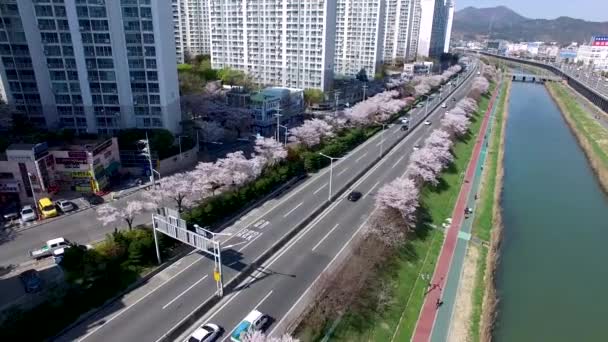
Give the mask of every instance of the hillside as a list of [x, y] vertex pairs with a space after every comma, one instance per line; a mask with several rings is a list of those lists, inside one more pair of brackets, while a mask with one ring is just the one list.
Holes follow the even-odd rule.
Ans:
[[504, 6], [482, 8], [468, 7], [456, 12], [454, 18], [452, 37], [456, 39], [474, 39], [488, 36], [492, 39], [504, 39], [512, 41], [535, 41], [558, 42], [562, 44], [567, 44], [574, 41], [581, 43], [586, 42], [594, 35], [608, 34], [608, 22], [592, 22], [566, 17], [560, 17], [552, 20], [542, 19], [531, 19], [524, 17]]

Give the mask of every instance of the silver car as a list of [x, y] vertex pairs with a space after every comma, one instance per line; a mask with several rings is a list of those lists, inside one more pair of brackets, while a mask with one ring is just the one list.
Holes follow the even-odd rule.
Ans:
[[21, 219], [22, 223], [35, 221], [37, 218], [37, 214], [36, 212], [31, 205], [27, 205], [23, 206], [20, 212]]
[[75, 208], [72, 202], [65, 200], [58, 200], [55, 202], [57, 207], [64, 213], [74, 210]]
[[203, 325], [193, 332], [192, 335], [184, 342], [210, 342], [214, 341], [218, 338], [222, 328], [214, 324], [208, 323]]

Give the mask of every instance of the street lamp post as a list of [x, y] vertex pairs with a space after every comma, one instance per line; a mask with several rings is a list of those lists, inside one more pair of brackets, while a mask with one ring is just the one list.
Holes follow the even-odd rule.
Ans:
[[365, 84], [363, 84], [363, 101], [367, 100], [366, 99], [366, 93], [367, 85]]
[[278, 113], [274, 114], [277, 119], [277, 126], [275, 134], [275, 139], [277, 142], [280, 141], [280, 132], [279, 134], [280, 126], [280, 116], [281, 118], [282, 114], [280, 114], [280, 107], [276, 110], [278, 110]]
[[179, 149], [180, 159], [183, 159], [182, 151], [182, 147], [181, 138], [186, 136], [179, 135], [178, 137], [179, 145]]
[[333, 161], [341, 159], [342, 158], [336, 158], [328, 156], [320, 152], [319, 153], [319, 154], [329, 159], [330, 159], [330, 173], [329, 186], [328, 201], [332, 202], [331, 201], [332, 193], [332, 189], [333, 169]]
[[153, 168], [152, 160], [151, 155], [151, 150], [148, 136], [146, 131], [146, 139], [140, 140], [139, 139], [139, 143], [144, 144], [145, 147], [141, 150], [141, 155], [147, 157], [150, 170], [150, 179], [151, 185], [155, 187], [155, 181], [154, 174], [155, 172], [158, 176], [160, 181], [160, 173]]

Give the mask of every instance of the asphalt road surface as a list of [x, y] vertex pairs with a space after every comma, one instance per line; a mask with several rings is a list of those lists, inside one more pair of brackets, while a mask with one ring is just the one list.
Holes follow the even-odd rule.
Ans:
[[[404, 172], [408, 157], [414, 144], [421, 141], [437, 126], [445, 109], [438, 108], [429, 116], [432, 126], [422, 124], [410, 132], [400, 131], [400, 124], [387, 127], [383, 134], [377, 134], [333, 165], [333, 191], [342, 187], [357, 176], [364, 167], [374, 164], [381, 150], [401, 141], [373, 172], [374, 176], [362, 177], [355, 188], [366, 195], [358, 202], [350, 203], [339, 197], [322, 215], [322, 225], [316, 225], [315, 233], [306, 234], [304, 239], [296, 240], [298, 245], [314, 237], [314, 244], [304, 246], [299, 255], [279, 258], [280, 263], [272, 266], [272, 271], [261, 270], [257, 280], [247, 288], [241, 288], [226, 297], [240, 299], [229, 306], [236, 311], [217, 321], [228, 330], [246, 314], [248, 304], [240, 300], [260, 300], [276, 288], [271, 285], [280, 280], [293, 281], [295, 285], [277, 285], [276, 291], [289, 291], [285, 295], [275, 296], [283, 303], [280, 308], [287, 310], [289, 301], [295, 301], [298, 295], [297, 289], [302, 290], [322, 265], [327, 264], [335, 250], [345, 242], [345, 237], [352, 236], [353, 230], [366, 215], [373, 204], [372, 193], [385, 181], [389, 181]], [[60, 341], [157, 341], [215, 293], [216, 286], [212, 276], [213, 262], [203, 255], [194, 253], [177, 262], [170, 275], [160, 274], [150, 282], [158, 282], [149, 291], [128, 295], [85, 322], [75, 327], [59, 338]], [[326, 168], [271, 203], [258, 213], [223, 231], [233, 234], [223, 242], [223, 252], [222, 256], [224, 281], [226, 283], [236, 276], [246, 265], [250, 264], [324, 203], [328, 197], [329, 170]], [[413, 123], [423, 121], [425, 108], [413, 110], [411, 117]], [[318, 254], [302, 253], [318, 243]], [[277, 266], [283, 262], [291, 269], [284, 271]], [[435, 98], [431, 104], [437, 105], [446, 99]], [[460, 98], [466, 93], [459, 88], [455, 97]], [[272, 311], [273, 317], [279, 318], [282, 311]], [[319, 242], [321, 238], [330, 233], [331, 237]], [[267, 300], [274, 301], [275, 297], [269, 295]]]

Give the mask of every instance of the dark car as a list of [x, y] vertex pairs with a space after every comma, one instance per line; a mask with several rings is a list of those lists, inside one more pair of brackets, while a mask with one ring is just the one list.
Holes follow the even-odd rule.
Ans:
[[103, 203], [104, 201], [104, 200], [101, 196], [94, 194], [87, 194], [84, 199], [91, 205], [98, 205]]
[[453, 96], [452, 99], [455, 103], [456, 99], [455, 96], [454, 98]]
[[347, 198], [350, 201], [355, 202], [359, 200], [362, 196], [361, 192], [354, 191], [350, 193]]
[[403, 131], [407, 131], [409, 130], [409, 126], [407, 125], [402, 125], [400, 129]]
[[34, 269], [30, 269], [25, 271], [20, 274], [20, 278], [26, 292], [31, 293], [36, 292], [42, 289], [42, 279], [41, 279], [38, 271]]

